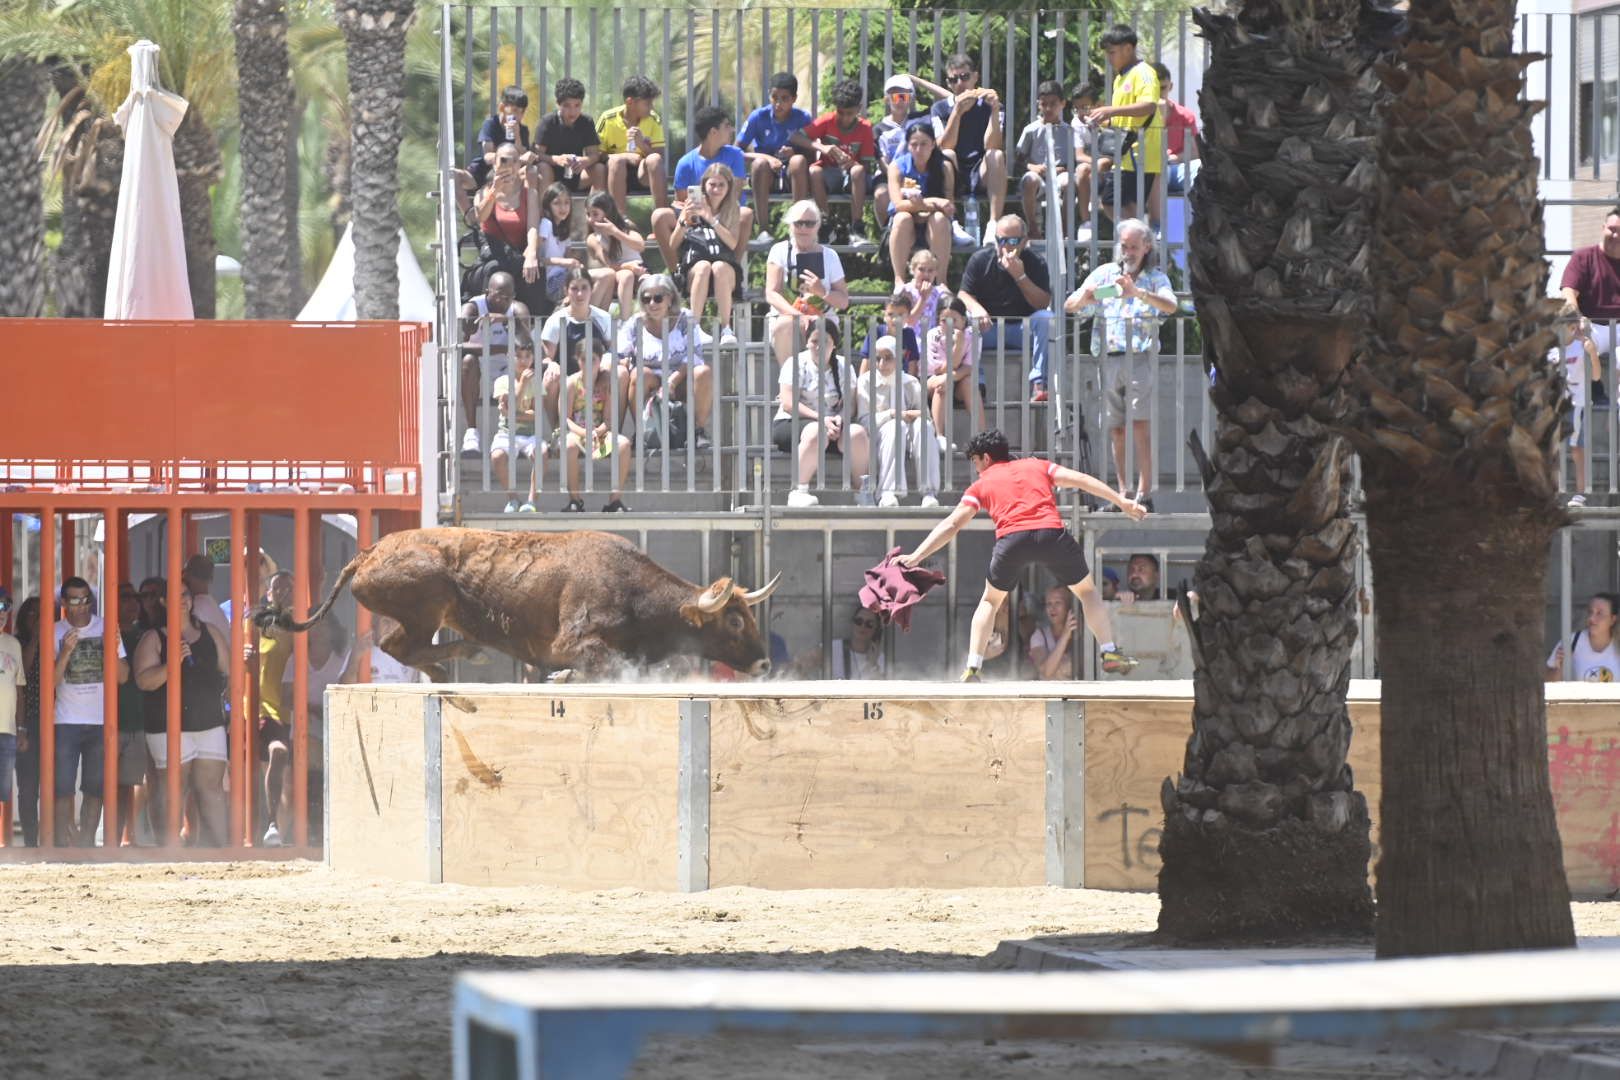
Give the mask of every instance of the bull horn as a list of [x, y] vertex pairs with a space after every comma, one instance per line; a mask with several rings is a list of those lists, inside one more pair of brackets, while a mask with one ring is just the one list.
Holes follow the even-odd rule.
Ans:
[[706, 614], [716, 614], [723, 610], [728, 602], [734, 587], [729, 577], [717, 581], [701, 593], [696, 603], [699, 612]]
[[761, 603], [773, 593], [779, 585], [782, 575], [779, 571], [768, 584], [753, 591], [743, 593], [743, 599], [747, 605], [752, 606]]

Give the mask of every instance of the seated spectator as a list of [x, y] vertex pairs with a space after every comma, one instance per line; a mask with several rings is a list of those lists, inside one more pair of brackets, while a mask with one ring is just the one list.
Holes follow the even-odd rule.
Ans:
[[791, 205], [784, 216], [791, 238], [773, 245], [767, 257], [764, 297], [771, 310], [767, 318], [767, 326], [776, 360], [784, 361], [804, 344], [802, 337], [797, 339], [803, 317], [847, 310], [850, 302], [844, 270], [837, 252], [818, 242], [821, 213], [814, 202], [802, 200]]
[[1116, 602], [1120, 600], [1119, 591], [1120, 577], [1118, 571], [1111, 567], [1103, 567], [1098, 585], [1101, 597], [1106, 602]]
[[[681, 207], [699, 206], [703, 201], [702, 183], [707, 170], [714, 165], [721, 165], [739, 181], [738, 186], [747, 178], [747, 164], [743, 152], [731, 142], [735, 129], [728, 112], [716, 106], [706, 106], [698, 110], [693, 123], [693, 136], [699, 142], [679, 160], [675, 172], [675, 198]], [[666, 206], [655, 211], [652, 218], [652, 226], [668, 267], [676, 264], [677, 249], [672, 239], [681, 211]]]
[[[196, 619], [190, 589], [181, 589], [181, 632], [178, 648], [181, 658], [181, 733], [179, 766], [183, 806], [195, 799], [203, 844], [222, 847], [226, 842], [225, 776], [228, 762], [224, 700], [228, 696], [229, 654], [227, 638], [218, 628]], [[161, 845], [166, 834], [169, 756], [167, 691], [169, 638], [166, 626], [146, 631], [137, 645], [134, 662], [135, 682], [144, 695], [144, 726], [146, 749], [154, 765], [149, 797], [153, 829]], [[192, 843], [198, 843], [198, 828], [191, 829]]]
[[[864, 607], [857, 607], [853, 613], [848, 636], [833, 639], [831, 655], [831, 678], [838, 680], [884, 679], [888, 675], [882, 642], [882, 624], [878, 613]], [[824, 661], [821, 649], [815, 648], [804, 653], [795, 662], [803, 678], [820, 679]]]
[[1101, 314], [1093, 320], [1092, 353], [1102, 358], [1102, 386], [1105, 416], [1115, 457], [1117, 489], [1123, 496], [1127, 492], [1125, 428], [1130, 419], [1137, 474], [1135, 500], [1151, 509], [1154, 482], [1152, 424], [1158, 379], [1159, 326], [1163, 316], [1176, 314], [1178, 302], [1167, 274], [1155, 264], [1152, 236], [1145, 222], [1128, 218], [1117, 225], [1117, 258], [1094, 269], [1063, 305], [1069, 314]]
[[[560, 390], [566, 378], [581, 368], [583, 356], [593, 336], [609, 342], [614, 332], [610, 313], [591, 304], [592, 284], [588, 274], [582, 268], [567, 271], [564, 288], [564, 305], [547, 318], [540, 332], [543, 362], [541, 369], [542, 402], [546, 413], [548, 431], [557, 428], [559, 420], [558, 407]], [[621, 409], [628, 405], [628, 378], [624, 377], [619, 400]]]
[[616, 298], [620, 317], [627, 317], [633, 311], [636, 283], [647, 270], [642, 255], [646, 240], [619, 212], [611, 197], [603, 191], [590, 196], [587, 205], [587, 250], [594, 264], [589, 271], [594, 283], [592, 302], [597, 307], [607, 308]]
[[1043, 211], [1049, 173], [1054, 177], [1056, 194], [1061, 200], [1074, 180], [1076, 161], [1073, 129], [1063, 121], [1064, 96], [1061, 85], [1054, 80], [1040, 83], [1037, 91], [1040, 115], [1023, 130], [1017, 146], [1017, 157], [1025, 166], [1020, 188], [1023, 214], [1030, 227], [1030, 236], [1038, 239], [1043, 236], [1046, 215]]
[[791, 72], [779, 72], [771, 77], [768, 103], [749, 113], [736, 144], [745, 152], [759, 232], [749, 240], [749, 246], [757, 250], [767, 250], [774, 241], [769, 232], [769, 199], [772, 192], [789, 192], [796, 202], [809, 196], [809, 154], [813, 151], [802, 130], [812, 121], [809, 113], [795, 106], [799, 83]]
[[[515, 299], [516, 284], [513, 276], [503, 271], [490, 275], [485, 293], [473, 298], [463, 305], [461, 313], [464, 348], [461, 359], [461, 399], [466, 426], [461, 449], [461, 457], [476, 460], [481, 454], [478, 411], [486, 396], [481, 385], [483, 360], [487, 349], [491, 367], [490, 376], [495, 380], [509, 372], [509, 351], [514, 331], [521, 337], [532, 333], [532, 313], [526, 304]], [[156, 616], [145, 608], [147, 589], [144, 582], [141, 589], [144, 619]]]
[[921, 356], [920, 339], [911, 323], [914, 305], [909, 294], [903, 290], [898, 290], [886, 301], [883, 319], [870, 327], [860, 354], [862, 358], [860, 374], [864, 377], [870, 369], [875, 342], [884, 335], [893, 338], [896, 344], [896, 351], [901, 370], [914, 375], [919, 369]]
[[[703, 422], [711, 415], [713, 386], [712, 373], [702, 350], [711, 340], [690, 312], [683, 310], [672, 278], [666, 274], [650, 274], [641, 281], [639, 296], [641, 311], [619, 325], [618, 354], [629, 366], [639, 366], [641, 380], [635, 391], [637, 406], [646, 401], [648, 410], [643, 427], [662, 431], [662, 414], [652, 396], [662, 389], [671, 404], [687, 402], [687, 381], [689, 374], [696, 450], [706, 449], [710, 444]], [[660, 443], [666, 448], [675, 449], [670, 440], [664, 437]]]
[[1588, 364], [1594, 389], [1603, 387], [1601, 363], [1586, 320], [1580, 319], [1576, 326], [1563, 321], [1556, 325], [1558, 345], [1549, 352], [1549, 362], [1565, 364], [1566, 392], [1571, 404], [1571, 432], [1568, 443], [1575, 493], [1567, 500], [1570, 507], [1583, 507], [1587, 504], [1586, 439]]
[[859, 376], [857, 416], [876, 441], [879, 507], [895, 507], [909, 492], [908, 476], [915, 479], [922, 492], [921, 506], [936, 507], [940, 472], [939, 442], [923, 408], [921, 385], [916, 377], [898, 370], [896, 356], [897, 344], [892, 336], [882, 336], [875, 342], [876, 374]]
[[478, 188], [488, 183], [500, 147], [510, 144], [514, 147], [519, 165], [525, 168], [535, 160], [528, 127], [521, 120], [529, 105], [526, 93], [520, 86], [512, 85], [503, 90], [498, 103], [496, 113], [485, 120], [478, 133], [480, 153], [470, 161], [467, 171]]
[[952, 175], [950, 165], [938, 149], [933, 129], [926, 121], [914, 121], [906, 128], [906, 149], [896, 154], [888, 167], [888, 184], [892, 207], [887, 243], [897, 286], [904, 283], [913, 248], [925, 247], [932, 251], [938, 267], [948, 265], [952, 243], [952, 228], [956, 207], [951, 195]]
[[622, 86], [623, 105], [607, 110], [597, 120], [597, 131], [601, 150], [606, 157], [608, 189], [623, 216], [628, 217], [628, 194], [632, 191], [651, 193], [655, 207], [666, 207], [669, 201], [664, 158], [665, 138], [661, 123], [652, 106], [661, 93], [655, 83], [644, 75], [634, 74], [627, 77]]
[[739, 205], [741, 183], [727, 165], [716, 163], [704, 172], [697, 199], [682, 203], [668, 241], [675, 254], [674, 266], [687, 284], [693, 317], [701, 318], [712, 290], [716, 308], [720, 344], [730, 347], [738, 343], [731, 324], [734, 301], [741, 295], [743, 281], [742, 260], [755, 211]]
[[888, 167], [898, 153], [905, 149], [905, 128], [911, 121], [929, 118], [928, 110], [917, 107], [914, 85], [920, 85], [939, 98], [947, 97], [947, 91], [917, 75], [895, 74], [886, 81], [884, 88], [885, 116], [873, 125], [873, 130], [877, 153], [877, 184], [874, 194], [874, 210], [880, 231], [887, 228], [891, 210], [888, 177]]
[[385, 641], [398, 630], [400, 623], [387, 615], [375, 615], [372, 629], [359, 633], [349, 653], [349, 659], [340, 679], [341, 684], [354, 684], [360, 682], [359, 673], [361, 658], [369, 656], [369, 683], [378, 685], [418, 683], [424, 681], [421, 672], [401, 663], [381, 648], [379, 643]]
[[804, 132], [820, 155], [809, 170], [812, 193], [825, 223], [827, 219], [829, 194], [848, 192], [851, 198], [849, 244], [858, 251], [876, 247], [863, 232], [863, 220], [868, 184], [868, 164], [876, 155], [872, 124], [862, 115], [865, 105], [859, 81], [844, 79], [833, 85], [830, 96], [834, 108], [813, 120]]
[[[605, 339], [592, 336], [593, 359], [588, 369], [583, 368], [569, 376], [567, 384], [568, 403], [564, 451], [570, 500], [565, 510], [569, 512], [584, 512], [585, 506], [581, 493], [582, 459], [587, 456], [594, 460], [616, 455], [617, 467], [615, 480], [608, 502], [601, 508], [604, 513], [628, 511], [622, 500], [623, 488], [632, 463], [632, 448], [629, 439], [618, 433], [612, 419], [611, 385], [620, 372]], [[592, 372], [587, 387], [585, 370]]]
[[538, 191], [528, 182], [526, 171], [519, 166], [516, 146], [504, 143], [495, 153], [494, 171], [489, 184], [480, 192], [477, 203], [479, 262], [465, 277], [463, 296], [485, 290], [490, 276], [498, 272], [511, 273], [516, 283], [516, 295], [530, 311], [542, 311], [545, 300], [544, 279], [540, 267], [540, 233], [541, 207]]
[[[1119, 147], [1115, 168], [1104, 176], [1098, 192], [1103, 214], [1115, 218], [1114, 201], [1118, 197], [1118, 219], [1135, 217], [1139, 198], [1151, 197], [1164, 159], [1164, 127], [1153, 122], [1161, 97], [1154, 66], [1138, 57], [1136, 32], [1124, 24], [1113, 26], [1100, 38], [1106, 57], [1115, 74], [1111, 104], [1093, 108], [1085, 117], [1092, 125], [1105, 125], [1115, 134]], [[1100, 151], [1107, 147], [1103, 133], [1098, 134]]]
[[[495, 381], [494, 390], [497, 412], [497, 430], [491, 442], [491, 472], [498, 488], [511, 489], [516, 478], [508, 473], [508, 461], [527, 458], [532, 464], [536, 461], [535, 356], [532, 340], [523, 340], [514, 351], [515, 387], [512, 374], [504, 374]], [[520, 507], [514, 499], [509, 499], [504, 508], [505, 513], [532, 512], [534, 507], [528, 503]]]
[[1057, 584], [1047, 590], [1044, 605], [1048, 624], [1035, 630], [1028, 649], [1034, 679], [1043, 681], [1068, 679], [1072, 669], [1071, 644], [1078, 632], [1078, 622], [1070, 589]]
[[1159, 80], [1160, 96], [1158, 114], [1164, 126], [1168, 167], [1160, 195], [1159, 204], [1162, 210], [1164, 194], [1175, 195], [1185, 194], [1189, 178], [1188, 165], [1199, 158], [1197, 117], [1189, 108], [1174, 101], [1171, 95], [1174, 85], [1170, 69], [1162, 63], [1152, 65]]
[[1092, 206], [1092, 178], [1109, 172], [1113, 164], [1112, 159], [1101, 155], [1098, 150], [1095, 125], [1087, 121], [1087, 116], [1096, 106], [1100, 97], [1099, 83], [1095, 81], [1075, 85], [1071, 92], [1072, 118], [1070, 122], [1075, 148], [1075, 167], [1074, 180], [1076, 212], [1080, 225], [1078, 239], [1085, 243], [1092, 238], [1089, 223]]
[[[841, 337], [836, 322], [820, 317], [809, 320], [804, 351], [784, 361], [779, 374], [779, 406], [772, 423], [773, 446], [785, 453], [798, 453], [797, 485], [786, 499], [790, 507], [812, 507], [820, 502], [809, 490], [810, 481], [817, 475], [819, 449], [825, 444], [828, 454], [848, 453], [852, 477], [860, 486], [859, 505], [872, 506], [870, 479], [867, 475], [868, 441], [866, 430], [854, 422], [845, 427], [845, 404], [854, 407], [857, 376], [846, 360], [836, 353]], [[794, 442], [794, 420], [800, 422], [796, 448]]]
[[560, 183], [555, 183], [544, 190], [539, 199], [540, 219], [538, 227], [539, 259], [545, 283], [545, 307], [531, 310], [546, 314], [562, 300], [564, 283], [569, 272], [583, 268], [584, 264], [569, 252], [574, 230], [573, 203], [567, 187]]
[[540, 186], [545, 188], [561, 181], [572, 194], [606, 191], [606, 167], [595, 125], [583, 110], [586, 88], [578, 78], [564, 77], [555, 84], [554, 97], [557, 109], [540, 120], [536, 152]]
[[920, 340], [926, 342], [927, 333], [937, 324], [940, 312], [951, 302], [952, 294], [940, 280], [940, 263], [933, 251], [926, 247], [914, 252], [909, 261], [910, 280], [898, 290], [907, 296], [912, 305], [911, 320]]
[[[950, 93], [931, 107], [940, 150], [955, 161], [955, 196], [966, 199], [963, 217], [970, 243], [979, 243], [977, 200], [981, 192], [988, 196], [991, 226], [1004, 212], [1008, 176], [1004, 150], [1004, 109], [995, 90], [978, 86], [978, 68], [967, 55], [959, 53], [945, 59], [946, 83]], [[984, 242], [990, 243], [990, 231], [987, 227]]]
[[949, 438], [953, 427], [946, 414], [947, 401], [954, 399], [969, 416], [972, 432], [986, 430], [985, 418], [977, 380], [972, 378], [979, 345], [979, 334], [969, 322], [965, 302], [958, 296], [941, 312], [938, 324], [927, 334], [928, 389], [934, 428]]
[[1025, 330], [1022, 320], [1027, 318], [1032, 336], [1030, 382], [1033, 389], [1032, 402], [1046, 402], [1047, 361], [1052, 326], [1051, 297], [1047, 267], [1040, 255], [1026, 247], [1026, 226], [1020, 218], [1008, 215], [995, 222], [995, 243], [977, 251], [967, 261], [958, 295], [964, 303], [969, 317], [978, 321], [986, 348], [1000, 347], [1012, 355], [1022, 348]]
[[1587, 602], [1584, 625], [1571, 636], [1567, 654], [1572, 657], [1571, 674], [1565, 677], [1566, 647], [1561, 641], [1548, 658], [1543, 679], [1548, 682], [1563, 680], [1608, 683], [1620, 681], [1620, 646], [1616, 640], [1617, 615], [1620, 611], [1620, 595], [1612, 593], [1597, 593]]

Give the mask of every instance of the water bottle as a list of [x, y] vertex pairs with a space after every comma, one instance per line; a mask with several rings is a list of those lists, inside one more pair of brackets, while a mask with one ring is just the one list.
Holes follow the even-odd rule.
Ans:
[[965, 210], [965, 228], [968, 233], [976, 244], [980, 237], [978, 205], [976, 195], [970, 191], [967, 200]]

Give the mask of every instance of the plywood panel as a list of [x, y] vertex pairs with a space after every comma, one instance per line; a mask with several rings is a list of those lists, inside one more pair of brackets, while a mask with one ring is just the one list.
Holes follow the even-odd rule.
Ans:
[[333, 691], [328, 719], [329, 765], [327, 772], [330, 830], [328, 838], [331, 865], [338, 870], [421, 882], [429, 881], [423, 714], [424, 694], [356, 687]]
[[1018, 886], [1044, 883], [1044, 701], [923, 699], [719, 699], [711, 705], [710, 884], [785, 888]]
[[445, 882], [484, 885], [545, 884], [571, 888], [619, 888], [672, 889], [676, 888], [678, 735], [678, 699], [480, 695], [445, 695], [443, 711], [443, 865]]
[[1085, 885], [1093, 889], [1155, 889], [1160, 865], [1158, 847], [1163, 818], [1159, 795], [1162, 780], [1180, 770], [1191, 721], [1191, 701], [1087, 700], [1084, 707], [1085, 753]]
[[1597, 704], [1552, 701], [1549, 705], [1549, 766], [1569, 886], [1576, 895], [1606, 896], [1620, 888], [1620, 710], [1613, 703]]

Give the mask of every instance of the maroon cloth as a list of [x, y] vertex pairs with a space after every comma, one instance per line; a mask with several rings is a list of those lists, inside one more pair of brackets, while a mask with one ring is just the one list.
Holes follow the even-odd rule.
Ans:
[[862, 606], [877, 613], [885, 623], [893, 622], [908, 632], [910, 627], [911, 608], [920, 602], [931, 588], [945, 582], [945, 575], [940, 571], [922, 568], [908, 568], [894, 561], [904, 550], [897, 546], [877, 565], [865, 571], [865, 583], [859, 593], [859, 600]]
[[1620, 318], [1620, 260], [1609, 259], [1598, 244], [1575, 250], [1566, 266], [1561, 282], [1561, 288], [1574, 288], [1578, 295], [1578, 307], [1582, 315], [1595, 319], [1607, 319]]

